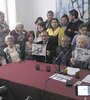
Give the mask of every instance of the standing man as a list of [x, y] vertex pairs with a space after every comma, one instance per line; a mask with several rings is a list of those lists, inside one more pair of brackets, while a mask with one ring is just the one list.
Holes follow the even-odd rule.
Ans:
[[78, 26], [84, 22], [78, 19], [78, 14], [77, 10], [73, 9], [74, 10], [69, 11], [69, 21], [70, 21], [65, 32], [65, 34], [69, 36], [71, 38], [71, 42], [73, 38], [78, 32]]
[[47, 14], [47, 20], [43, 23], [45, 23], [45, 27], [46, 29], [50, 27], [50, 21], [54, 16], [54, 15], [53, 11], [48, 11]]
[[6, 22], [4, 17], [4, 13], [0, 11], [0, 65], [2, 65], [6, 64], [6, 61], [5, 61], [3, 49], [6, 47], [5, 38], [9, 33], [9, 31], [10, 31], [8, 26]]

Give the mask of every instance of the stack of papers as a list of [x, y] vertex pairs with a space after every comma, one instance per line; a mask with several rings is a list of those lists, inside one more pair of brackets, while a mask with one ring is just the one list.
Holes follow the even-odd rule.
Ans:
[[72, 77], [60, 74], [56, 74], [58, 73], [55, 74], [48, 78], [51, 78], [55, 80], [61, 81], [62, 82], [66, 82], [66, 80], [71, 80], [72, 78]]
[[76, 71], [77, 72], [81, 70], [78, 68], [67, 67], [67, 74], [71, 75], [75, 75]]
[[88, 75], [81, 81], [88, 83], [90, 83], [90, 75]]

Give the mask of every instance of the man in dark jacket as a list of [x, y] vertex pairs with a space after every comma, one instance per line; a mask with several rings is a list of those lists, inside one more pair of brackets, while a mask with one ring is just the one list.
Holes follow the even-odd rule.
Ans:
[[55, 46], [53, 37], [49, 37], [48, 33], [45, 31], [44, 30], [41, 34], [42, 41], [41, 41], [36, 44], [44, 44], [42, 45], [46, 46], [46, 56], [38, 56], [37, 55], [36, 60], [41, 62], [52, 63], [53, 58], [55, 55], [55, 50], [56, 46]]
[[56, 64], [61, 65], [69, 66], [70, 64], [70, 59], [72, 55], [71, 56], [72, 51], [74, 48], [74, 47], [70, 45], [70, 38], [68, 36], [64, 35], [61, 39], [61, 46], [58, 46], [56, 49], [56, 59], [55, 60]]
[[69, 12], [69, 21], [70, 21], [65, 32], [65, 34], [69, 36], [71, 39], [72, 40], [75, 35], [78, 34], [78, 26], [84, 22], [78, 19], [78, 12], [74, 9], [70, 11]]

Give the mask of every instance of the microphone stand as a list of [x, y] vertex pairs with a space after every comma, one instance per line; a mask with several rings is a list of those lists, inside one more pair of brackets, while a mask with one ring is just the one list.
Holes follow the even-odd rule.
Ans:
[[60, 68], [60, 64], [61, 65], [59, 62], [58, 66], [58, 70], [55, 71], [55, 73], [62, 74], [62, 72]]
[[[55, 58], [54, 64], [55, 64], [57, 60], [58, 66], [58, 70], [55, 71], [55, 73], [61, 74], [62, 72], [60, 68], [61, 62], [61, 58], [60, 57], [62, 54], [62, 52], [60, 52], [60, 53], [56, 59]], [[60, 58], [60, 60], [58, 59]]]

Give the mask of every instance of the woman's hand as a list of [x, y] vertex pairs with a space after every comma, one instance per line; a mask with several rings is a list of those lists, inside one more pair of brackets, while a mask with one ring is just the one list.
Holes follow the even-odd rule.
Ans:
[[23, 60], [19, 59], [16, 61], [20, 63], [20, 62]]
[[76, 60], [75, 58], [71, 58], [70, 60], [72, 64], [75, 64]]

